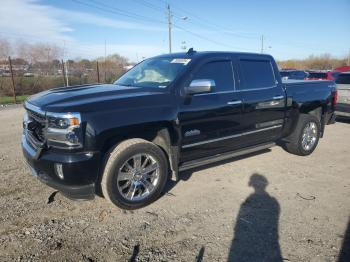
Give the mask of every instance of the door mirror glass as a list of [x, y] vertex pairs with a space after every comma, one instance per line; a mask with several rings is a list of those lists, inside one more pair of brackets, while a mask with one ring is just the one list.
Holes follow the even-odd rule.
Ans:
[[212, 91], [215, 86], [215, 81], [211, 79], [196, 79], [192, 81], [189, 86], [185, 88], [185, 93], [190, 95], [195, 94], [208, 93]]

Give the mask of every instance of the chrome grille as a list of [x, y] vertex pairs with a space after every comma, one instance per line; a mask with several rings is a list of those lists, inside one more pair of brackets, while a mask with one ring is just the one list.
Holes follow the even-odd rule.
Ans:
[[[29, 141], [33, 146], [33, 144], [37, 146], [37, 145], [42, 144], [45, 140], [45, 134], [46, 120], [45, 115], [35, 111], [27, 109], [28, 118], [29, 122], [26, 132]], [[29, 125], [31, 125], [31, 128], [29, 128]]]

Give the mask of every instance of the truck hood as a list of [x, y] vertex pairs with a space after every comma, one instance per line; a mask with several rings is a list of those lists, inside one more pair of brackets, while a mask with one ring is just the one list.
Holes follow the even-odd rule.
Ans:
[[111, 107], [114, 111], [117, 108], [124, 109], [149, 106], [153, 106], [155, 107], [165, 105], [169, 106], [170, 95], [163, 89], [159, 90], [152, 88], [129, 87], [110, 84], [98, 84], [94, 85], [85, 85], [81, 86], [57, 88], [39, 93], [28, 98], [27, 102], [38, 107], [43, 111], [56, 112], [85, 112], [94, 110], [107, 110]]

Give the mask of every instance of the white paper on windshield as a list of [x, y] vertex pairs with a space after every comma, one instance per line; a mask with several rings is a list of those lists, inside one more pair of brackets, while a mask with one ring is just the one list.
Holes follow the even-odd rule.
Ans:
[[186, 65], [192, 60], [190, 59], [180, 58], [176, 58], [172, 60], [171, 63], [180, 63]]

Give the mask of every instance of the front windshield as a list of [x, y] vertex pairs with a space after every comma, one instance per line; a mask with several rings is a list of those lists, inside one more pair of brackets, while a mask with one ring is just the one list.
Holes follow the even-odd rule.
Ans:
[[144, 61], [134, 67], [127, 72], [117, 80], [114, 84], [126, 86], [144, 87], [159, 88], [166, 88], [179, 74], [183, 68], [187, 66], [191, 59], [181, 58], [165, 57], [163, 58], [151, 58]]

